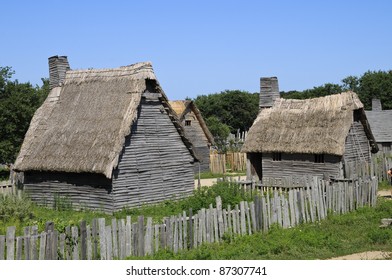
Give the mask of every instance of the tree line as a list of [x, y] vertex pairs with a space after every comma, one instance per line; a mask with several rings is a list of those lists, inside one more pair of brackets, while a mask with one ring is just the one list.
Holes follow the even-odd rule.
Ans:
[[[43, 78], [41, 86], [33, 85], [28, 82], [24, 83], [12, 79], [14, 72], [11, 67], [0, 67], [0, 163], [11, 163], [15, 160], [34, 113], [43, 102], [49, 93], [49, 82], [48, 78]], [[258, 113], [259, 97], [259, 92], [253, 93], [240, 90], [227, 90], [217, 93], [199, 95], [193, 99], [203, 116], [219, 147], [224, 147], [229, 133], [235, 133], [239, 130], [246, 131], [250, 128]], [[284, 98], [304, 99], [324, 96], [350, 90], [356, 92], [367, 110], [371, 110], [371, 98], [380, 98], [384, 110], [392, 109], [392, 70], [387, 71], [369, 71], [360, 76], [349, 76], [343, 79], [340, 84], [327, 83], [323, 85], [301, 91], [282, 91], [280, 95]]]

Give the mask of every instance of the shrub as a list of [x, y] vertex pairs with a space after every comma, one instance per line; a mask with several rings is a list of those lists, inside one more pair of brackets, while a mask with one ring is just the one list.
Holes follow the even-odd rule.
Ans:
[[16, 219], [20, 221], [24, 221], [33, 218], [33, 209], [31, 200], [25, 195], [23, 195], [20, 197], [16, 195], [0, 195], [0, 218], [4, 221], [8, 221], [14, 219]]

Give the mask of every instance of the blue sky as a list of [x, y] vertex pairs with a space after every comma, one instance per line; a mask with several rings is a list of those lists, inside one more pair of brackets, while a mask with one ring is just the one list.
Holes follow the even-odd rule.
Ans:
[[253, 92], [259, 92], [259, 78], [263, 76], [278, 76], [280, 90], [301, 90], [328, 83], [340, 83], [341, 79], [351, 75], [361, 76], [365, 71], [390, 70], [392, 59], [392, 1], [373, 0], [369, 1], [300, 1], [229, 1], [185, 1], [140, 1], [72, 1], [1, 1], [0, 66], [11, 66], [16, 73], [14, 77], [21, 81], [41, 85], [41, 77], [48, 77], [47, 58], [54, 55], [67, 55], [72, 69], [101, 68], [117, 67], [143, 61], [151, 61], [160, 84], [170, 99], [194, 98], [198, 95], [218, 92], [228, 89], [238, 89]]

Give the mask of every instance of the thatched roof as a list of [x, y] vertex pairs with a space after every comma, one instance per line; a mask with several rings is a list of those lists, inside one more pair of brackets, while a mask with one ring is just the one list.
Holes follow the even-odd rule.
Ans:
[[[151, 63], [147, 62], [113, 69], [73, 70], [67, 71], [63, 86], [52, 89], [48, 97], [41, 107], [35, 113], [15, 164], [15, 169], [21, 171], [35, 170], [42, 171], [76, 172], [100, 173], [111, 179], [113, 169], [117, 164], [125, 141], [125, 137], [130, 134], [133, 121], [137, 118], [137, 113], [142, 94], [147, 90], [148, 84], [152, 81], [155, 86], [154, 91], [162, 94], [162, 99], [167, 102], [167, 98], [157, 82]], [[184, 136], [180, 126], [172, 116], [171, 117], [184, 142], [191, 151], [191, 146], [189, 142]], [[176, 115], [166, 103], [169, 115]]]
[[375, 138], [378, 143], [385, 142], [392, 142], [392, 110], [381, 110], [377, 111], [366, 111], [366, 115], [368, 119], [370, 126]]
[[214, 139], [205, 122], [201, 114], [200, 110], [199, 110], [194, 102], [190, 100], [177, 100], [173, 101], [169, 101], [169, 103], [172, 108], [175, 112], [177, 116], [180, 121], [183, 121], [187, 113], [191, 111], [194, 113], [199, 123], [202, 128], [205, 135], [208, 140], [209, 143], [214, 144]]
[[353, 110], [359, 110], [361, 117], [361, 121], [365, 128], [366, 133], [373, 149], [377, 149], [374, 139], [367, 122], [362, 103], [354, 92], [344, 92], [344, 93], [317, 98], [303, 100], [283, 99], [277, 100], [272, 108], [261, 110], [249, 131], [248, 135], [242, 149], [243, 152], [273, 152], [296, 153], [329, 154], [342, 156], [344, 152], [346, 138], [353, 120]]

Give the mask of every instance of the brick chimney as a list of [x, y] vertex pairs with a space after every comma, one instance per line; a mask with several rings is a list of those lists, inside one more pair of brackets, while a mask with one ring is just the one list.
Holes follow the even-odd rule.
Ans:
[[67, 56], [51, 56], [53, 57], [49, 57], [48, 61], [49, 65], [49, 77], [50, 89], [60, 86], [61, 86], [64, 81], [66, 72], [66, 71], [71, 69], [70, 68], [67, 58]]
[[278, 80], [277, 77], [261, 77], [260, 80], [260, 91], [259, 106], [259, 110], [272, 107], [275, 101], [276, 100], [280, 98], [279, 88], [278, 84]]
[[374, 99], [376, 98], [372, 99], [372, 111], [382, 111], [382, 107], [380, 99]]

